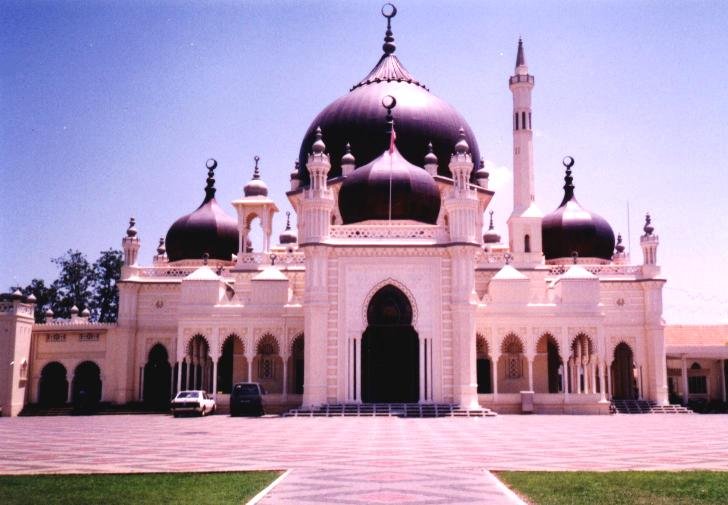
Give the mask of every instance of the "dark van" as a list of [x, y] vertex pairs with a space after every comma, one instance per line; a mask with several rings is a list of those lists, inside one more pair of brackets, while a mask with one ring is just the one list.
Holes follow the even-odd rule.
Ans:
[[265, 390], [259, 383], [238, 383], [234, 385], [230, 398], [230, 416], [237, 416], [245, 414], [261, 416], [264, 412], [262, 395], [265, 395]]

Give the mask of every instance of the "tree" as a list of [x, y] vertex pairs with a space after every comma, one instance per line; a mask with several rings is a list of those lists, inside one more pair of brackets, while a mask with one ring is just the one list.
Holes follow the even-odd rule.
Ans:
[[118, 313], [119, 293], [117, 283], [120, 279], [123, 262], [122, 252], [118, 250], [109, 249], [100, 253], [100, 256], [93, 265], [93, 282], [92, 286], [93, 294], [90, 305], [92, 319], [99, 322], [116, 322]]
[[56, 289], [57, 295], [52, 309], [56, 317], [68, 318], [74, 305], [80, 310], [88, 307], [92, 297], [92, 290], [94, 270], [84, 254], [79, 251], [69, 249], [64, 256], [51, 259], [60, 269], [59, 276], [51, 285]]

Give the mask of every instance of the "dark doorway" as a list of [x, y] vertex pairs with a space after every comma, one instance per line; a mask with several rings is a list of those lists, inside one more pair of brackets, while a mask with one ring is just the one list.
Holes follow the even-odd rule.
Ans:
[[633, 354], [631, 349], [626, 343], [622, 342], [615, 348], [614, 355], [614, 360], [612, 365], [613, 381], [613, 399], [634, 399], [638, 398], [638, 394], [634, 370]]
[[81, 409], [86, 409], [93, 408], [99, 404], [101, 397], [101, 391], [102, 385], [100, 377], [100, 370], [97, 364], [90, 361], [85, 361], [78, 365], [74, 372], [72, 395], [74, 406]]
[[412, 308], [406, 296], [394, 286], [388, 285], [376, 292], [369, 305], [367, 313], [368, 327], [362, 338], [362, 396], [364, 402], [401, 403], [419, 401], [419, 343], [418, 336], [412, 325]]
[[477, 390], [478, 394], [492, 394], [491, 375], [491, 361], [487, 358], [477, 358]]
[[168, 358], [168, 354], [164, 346], [160, 344], [157, 344], [149, 351], [147, 363], [144, 368], [144, 384], [143, 395], [144, 401], [148, 406], [156, 408], [166, 408], [169, 404], [171, 396], [171, 368]]
[[293, 369], [292, 378], [293, 376], [293, 386], [291, 389], [291, 393], [296, 394], [303, 394], [304, 380], [304, 339], [303, 335], [299, 335], [294, 341], [292, 348], [291, 362]]
[[559, 393], [561, 389], [561, 377], [559, 371], [561, 364], [561, 360], [558, 351], [558, 347], [551, 337], [547, 342], [547, 357], [548, 379], [548, 393]]
[[45, 407], [61, 406], [66, 403], [68, 396], [68, 384], [66, 368], [60, 362], [51, 362], [44, 366], [41, 373], [39, 388], [39, 403]]

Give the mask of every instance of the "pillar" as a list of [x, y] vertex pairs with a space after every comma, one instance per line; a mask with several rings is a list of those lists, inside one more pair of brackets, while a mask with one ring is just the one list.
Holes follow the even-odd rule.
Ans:
[[284, 355], [282, 356], [283, 364], [283, 382], [282, 397], [283, 401], [287, 401], [288, 389], [288, 356]]
[[139, 389], [140, 395], [140, 401], [144, 401], [144, 379], [145, 381], [144, 366], [140, 367], [140, 391]]
[[491, 368], [492, 376], [492, 386], [493, 398], [494, 404], [497, 400], [498, 396], [498, 367], [500, 355], [494, 352], [492, 359], [493, 364]]
[[175, 395], [178, 390], [179, 386], [179, 382], [175, 388], [175, 365], [176, 367], [178, 362], [174, 362], [176, 363], [171, 363], [170, 378], [170, 389], [173, 395]]
[[613, 398], [612, 379], [612, 370], [611, 363], [607, 361], [606, 365], [607, 371], [608, 393], [610, 398]]
[[688, 386], [687, 365], [686, 357], [684, 354], [681, 358], [681, 372], [682, 384], [683, 402], [684, 406], [688, 404], [689, 396]]
[[362, 402], [361, 389], [361, 379], [362, 375], [361, 370], [361, 338], [355, 338], [355, 347], [354, 345], [355, 353], [355, 367], [356, 365], [355, 380], [356, 400], [359, 404]]
[[727, 393], [725, 369], [726, 369], [726, 361], [727, 360], [723, 359], [719, 361], [720, 365], [720, 372], [722, 391], [722, 399], [724, 403], [727, 401]]
[[529, 391], [534, 391], [533, 371], [534, 357], [529, 355], [527, 357], [528, 367], [529, 387]]
[[214, 398], [216, 398], [217, 392], [217, 372], [218, 360], [213, 358], [212, 362], [213, 368], [212, 366], [213, 372], [212, 381], [212, 394]]
[[600, 384], [600, 400], [601, 404], [606, 402], [606, 390], [605, 377], [606, 373], [605, 372], [606, 364], [602, 359], [597, 366], [599, 366]]
[[[590, 359], [591, 377], [591, 384], [590, 393], [595, 394], [597, 393], [596, 389], [597, 375], [597, 367], [598, 365], [596, 361], [596, 355], [592, 355]], [[600, 387], [600, 391], [603, 390], [603, 386]]]
[[427, 372], [425, 368], [425, 339], [421, 337], [418, 340], [419, 348], [419, 403], [426, 402], [425, 379]]
[[189, 356], [185, 358], [185, 360], [187, 365], [186, 368], [186, 374], [185, 389], [191, 389], [190, 386], [190, 380], [192, 364], [192, 360], [191, 356]]

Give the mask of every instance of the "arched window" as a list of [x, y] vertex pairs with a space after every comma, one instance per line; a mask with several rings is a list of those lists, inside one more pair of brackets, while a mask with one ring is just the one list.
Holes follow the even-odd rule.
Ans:
[[526, 129], [526, 115], [525, 111], [521, 113], [521, 123], [522, 129]]
[[530, 235], [526, 234], [524, 237], [524, 252], [529, 253], [531, 252]]
[[480, 394], [488, 394], [492, 393], [491, 368], [491, 361], [488, 352], [488, 347], [487, 342], [482, 335], [478, 334], [476, 337], [477, 375], [477, 392]]
[[514, 130], [518, 130], [518, 114], [516, 111], [514, 114]]

